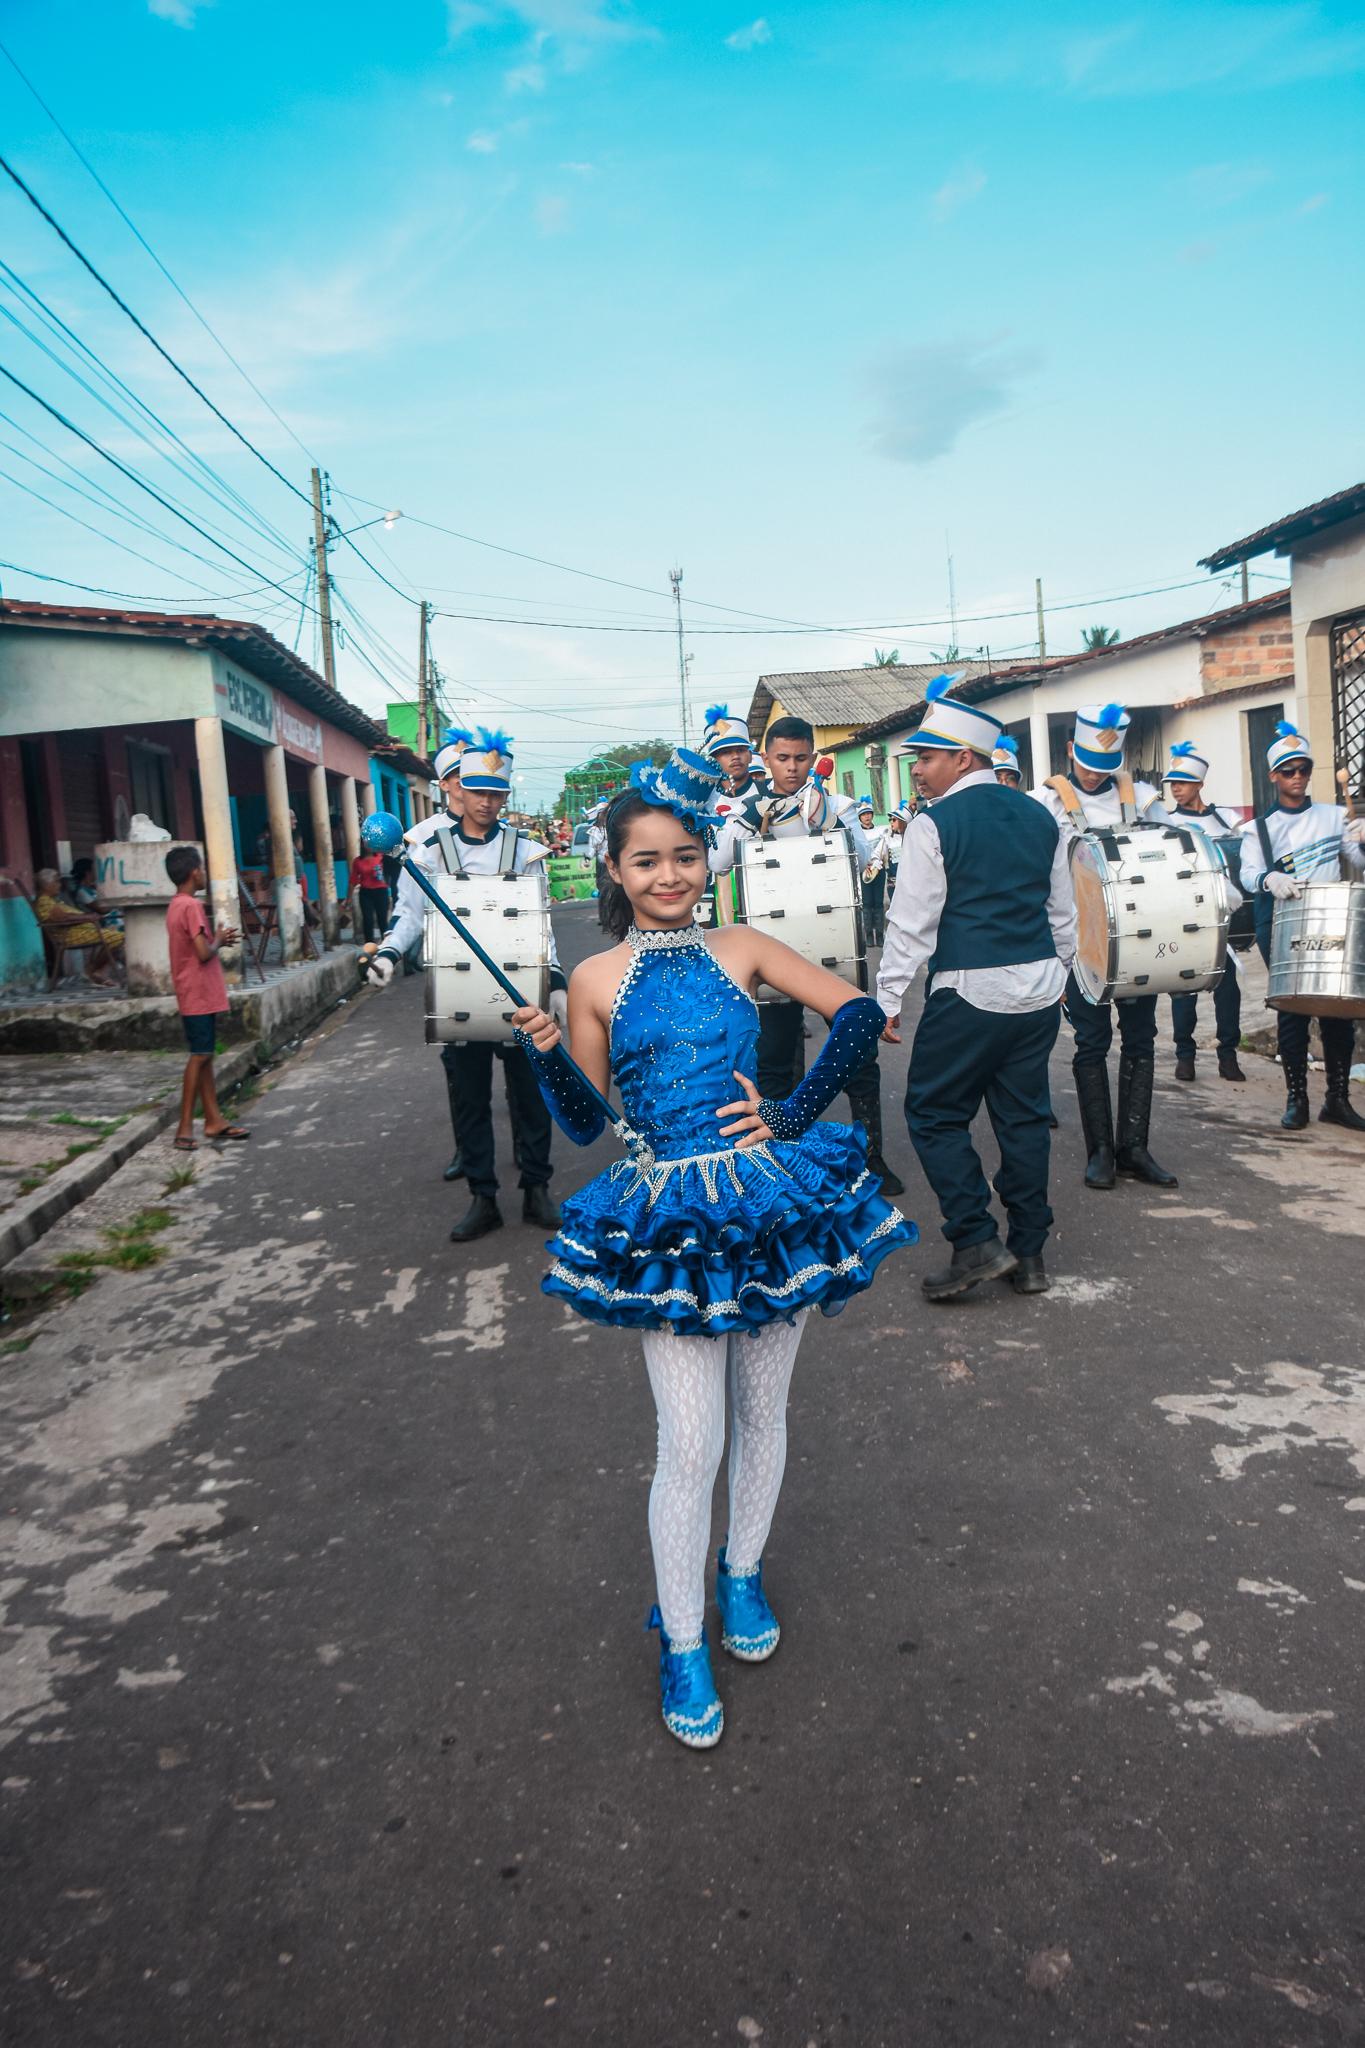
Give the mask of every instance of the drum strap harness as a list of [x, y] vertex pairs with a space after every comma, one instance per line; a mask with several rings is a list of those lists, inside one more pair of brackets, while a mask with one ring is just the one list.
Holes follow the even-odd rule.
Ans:
[[[1088, 825], [1082, 795], [1066, 775], [1058, 775], [1047, 779], [1044, 785], [1056, 794], [1064, 809], [1072, 818], [1079, 817]], [[1135, 789], [1132, 778], [1121, 770], [1114, 778], [1120, 801], [1122, 822], [1127, 825], [1136, 822], [1138, 814]]]
[[[469, 879], [461, 856], [455, 835], [449, 826], [437, 826], [436, 837], [441, 850], [447, 873], [459, 879]], [[518, 845], [521, 835], [519, 828], [504, 827], [500, 829], [499, 861], [497, 872], [501, 877], [515, 873]]]

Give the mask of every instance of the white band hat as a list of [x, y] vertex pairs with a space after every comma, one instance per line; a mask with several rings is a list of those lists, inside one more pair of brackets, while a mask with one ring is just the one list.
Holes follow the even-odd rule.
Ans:
[[1197, 752], [1193, 742], [1186, 741], [1171, 746], [1170, 761], [1164, 779], [1168, 783], [1187, 783], [1200, 784], [1206, 779], [1209, 768], [1209, 760]]
[[953, 683], [962, 678], [945, 673], [933, 679], [926, 688], [924, 719], [919, 729], [909, 736], [905, 744], [911, 750], [949, 750], [968, 749], [991, 758], [1003, 732], [1002, 722], [985, 710], [963, 704], [948, 694]]
[[1282, 720], [1276, 724], [1275, 737], [1267, 751], [1267, 763], [1271, 770], [1283, 768], [1291, 762], [1306, 759], [1311, 760], [1311, 750], [1305, 737], [1292, 725]]
[[1123, 706], [1112, 702], [1099, 706], [1087, 706], [1076, 710], [1072, 742], [1075, 759], [1083, 766], [1096, 772], [1111, 773], [1122, 766], [1125, 740], [1131, 717]]
[[509, 792], [513, 758], [511, 737], [500, 731], [492, 731], [479, 727], [472, 743], [465, 751], [459, 763], [462, 790], [505, 793]]

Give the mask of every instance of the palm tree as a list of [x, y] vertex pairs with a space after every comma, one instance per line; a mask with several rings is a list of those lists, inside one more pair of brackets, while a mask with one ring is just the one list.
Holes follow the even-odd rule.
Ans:
[[881, 669], [894, 667], [899, 664], [899, 649], [893, 649], [888, 652], [877, 648], [874, 652], [874, 659], [863, 664], [863, 668], [872, 668]]
[[1088, 651], [1098, 651], [1118, 643], [1121, 637], [1118, 629], [1112, 629], [1099, 624], [1082, 630], [1083, 647]]

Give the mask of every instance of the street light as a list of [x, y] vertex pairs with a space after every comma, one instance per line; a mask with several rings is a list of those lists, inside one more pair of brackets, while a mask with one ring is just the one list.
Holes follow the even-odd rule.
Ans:
[[355, 533], [365, 531], [377, 524], [382, 524], [385, 530], [389, 531], [403, 516], [401, 510], [396, 509], [378, 516], [353, 528], [344, 530], [340, 529], [333, 524], [329, 535], [330, 539], [350, 538]]

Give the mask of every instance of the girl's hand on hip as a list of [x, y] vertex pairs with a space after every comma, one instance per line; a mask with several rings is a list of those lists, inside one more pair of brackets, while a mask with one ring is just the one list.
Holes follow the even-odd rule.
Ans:
[[738, 1120], [728, 1124], [722, 1121], [721, 1136], [736, 1139], [736, 1149], [744, 1149], [772, 1140], [773, 1134], [759, 1112], [760, 1096], [755, 1084], [737, 1070], [733, 1070], [736, 1078], [744, 1092], [742, 1099], [723, 1106], [717, 1113], [718, 1120], [732, 1117]]

